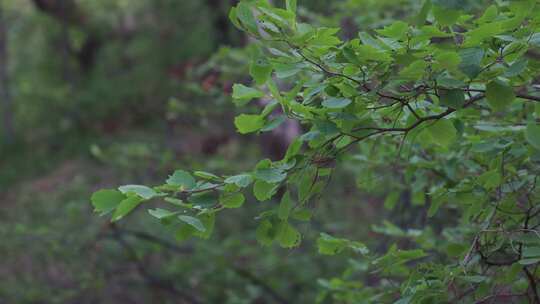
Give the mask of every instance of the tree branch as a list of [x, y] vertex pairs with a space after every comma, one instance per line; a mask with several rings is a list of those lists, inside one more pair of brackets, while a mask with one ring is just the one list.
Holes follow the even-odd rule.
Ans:
[[527, 267], [525, 267], [527, 266], [523, 267], [523, 270], [526, 275], [529, 282], [530, 288], [532, 291], [534, 296], [534, 300], [536, 304], [540, 304], [540, 297], [538, 291], [537, 285], [536, 283], [536, 279], [533, 274], [529, 271]]
[[[112, 225], [113, 232], [111, 236], [117, 240], [123, 247], [127, 249], [136, 264], [139, 271], [144, 278], [150, 283], [160, 288], [165, 289], [173, 293], [179, 293], [175, 286], [161, 279], [151, 276], [136, 257], [133, 249], [123, 237], [123, 234], [127, 234], [146, 241], [151, 242], [164, 247], [164, 248], [179, 254], [189, 254], [194, 252], [191, 248], [184, 248], [155, 236], [142, 232], [119, 228], [115, 225]], [[291, 303], [265, 282], [247, 270], [231, 264], [230, 263], [230, 268], [240, 276], [248, 280], [253, 284], [258, 286], [278, 303], [285, 304]], [[191, 303], [199, 303], [198, 300], [189, 295]]]
[[123, 248], [124, 248], [131, 259], [135, 264], [140, 275], [149, 285], [153, 286], [171, 293], [181, 298], [188, 303], [197, 304], [201, 303], [199, 300], [188, 292], [178, 289], [175, 284], [170, 281], [157, 277], [150, 273], [148, 271], [138, 257], [134, 249], [123, 237], [121, 231], [114, 225], [112, 225], [113, 232], [113, 236]]
[[[530, 100], [528, 101], [540, 102], [540, 96], [535, 96], [518, 92], [515, 92], [515, 96], [523, 99]], [[484, 93], [485, 95], [486, 90], [476, 89], [470, 89], [466, 88], [468, 89], [463, 89], [463, 91], [468, 92], [473, 92]]]

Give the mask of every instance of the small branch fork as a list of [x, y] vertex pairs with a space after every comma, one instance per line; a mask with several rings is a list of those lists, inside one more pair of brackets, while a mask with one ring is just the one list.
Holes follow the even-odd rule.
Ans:
[[[447, 108], [444, 112], [428, 116], [420, 116], [410, 104], [410, 97], [417, 97], [429, 90], [429, 87], [422, 85], [418, 87], [407, 89], [406, 91], [414, 94], [409, 97], [401, 97], [372, 89], [367, 83], [365, 79], [359, 80], [348, 75], [330, 70], [324, 64], [312, 59], [304, 53], [302, 48], [293, 44], [287, 40], [282, 40], [292, 49], [305, 61], [311, 64], [327, 76], [344, 78], [360, 86], [363, 91], [367, 93], [373, 93], [382, 99], [386, 99], [394, 101], [393, 103], [368, 108], [371, 110], [377, 110], [391, 107], [399, 103], [402, 108], [406, 108], [417, 120], [407, 127], [394, 127], [390, 128], [374, 127], [358, 127], [352, 131], [371, 130], [373, 132], [363, 136], [356, 136], [352, 134], [347, 134], [341, 133], [340, 135], [329, 140], [328, 144], [344, 136], [349, 136], [355, 139], [351, 142], [343, 149], [346, 149], [354, 144], [371, 137], [385, 133], [404, 133], [404, 137], [412, 130], [426, 122], [439, 120], [457, 111], [459, 109]], [[468, 89], [462, 89], [469, 94], [470, 98], [464, 103], [463, 108], [467, 108], [485, 97], [486, 90]], [[530, 95], [517, 92], [515, 96], [526, 100], [534, 102], [540, 102], [540, 97]], [[479, 93], [471, 97], [471, 92]]]
[[[402, 97], [380, 91], [376, 88], [371, 88], [366, 81], [365, 71], [362, 70], [364, 80], [360, 80], [345, 74], [333, 71], [317, 60], [311, 58], [303, 52], [302, 48], [286, 40], [282, 40], [304, 60], [329, 77], [340, 77], [352, 82], [360, 87], [363, 92], [375, 94], [380, 99], [392, 100], [392, 102], [368, 108], [375, 111], [401, 105], [400, 113], [405, 108], [417, 119], [406, 127], [360, 127], [353, 129], [353, 133], [359, 131], [371, 131], [370, 133], [363, 135], [341, 133], [324, 142], [323, 147], [327, 146], [346, 136], [353, 138], [351, 142], [339, 149], [338, 153], [351, 147], [352, 145], [378, 135], [390, 133], [402, 133], [404, 139], [408, 133], [426, 123], [440, 120], [458, 111], [459, 109], [449, 107], [441, 113], [424, 116], [419, 115], [410, 104], [411, 99], [415, 99], [431, 90], [435, 90], [436, 96], [436, 83], [432, 89], [426, 84], [403, 91], [412, 95]], [[476, 303], [488, 303], [502, 299], [511, 299], [517, 297], [528, 297], [532, 294], [531, 303], [540, 304], [540, 296], [538, 290], [538, 280], [535, 269], [532, 273], [528, 266], [524, 266], [522, 270], [529, 283], [529, 291], [519, 294], [506, 293], [500, 292], [476, 301]], [[461, 265], [466, 266], [474, 254], [478, 254], [482, 263], [490, 267], [499, 267], [511, 265], [518, 262], [522, 257], [520, 244], [518, 254], [504, 261], [497, 261], [493, 260], [482, 252], [481, 248], [480, 233], [475, 236], [472, 244]], [[486, 90], [463, 88], [463, 92], [470, 98], [464, 102], [462, 108], [468, 108], [486, 97]], [[523, 92], [523, 88], [517, 88], [515, 96], [529, 102], [540, 102], [540, 96], [534, 96]], [[529, 228], [527, 222], [538, 213], [531, 214], [532, 209], [527, 212], [523, 228], [515, 231], [523, 233], [535, 231], [535, 227]], [[475, 291], [477, 287], [472, 287], [456, 297], [451, 303], [456, 303], [469, 294]], [[488, 232], [488, 230], [482, 230], [481, 232]]]
[[[156, 244], [169, 251], [178, 254], [189, 254], [193, 253], [193, 248], [187, 247], [182, 247], [161, 238], [142, 232], [121, 228], [115, 225], [111, 225], [111, 231], [110, 235], [104, 235], [110, 237], [117, 241], [126, 252], [135, 265], [140, 276], [150, 285], [168, 292], [177, 296], [187, 303], [197, 304], [202, 303], [200, 299], [193, 295], [187, 290], [183, 289], [179, 289], [173, 281], [158, 277], [152, 274], [147, 268], [142, 260], [138, 256], [133, 246], [125, 238], [130, 236], [140, 240]], [[275, 303], [286, 304], [290, 303], [290, 301], [261, 279], [246, 268], [240, 267], [231, 263], [228, 267], [240, 277], [261, 288]]]
[[[524, 213], [522, 228], [510, 230], [506, 230], [502, 228], [491, 229], [487, 227], [479, 232], [474, 238], [470, 249], [461, 264], [464, 268], [475, 253], [479, 255], [481, 263], [488, 267], [507, 267], [516, 263], [523, 258], [523, 242], [516, 248], [512, 247], [516, 253], [511, 256], [502, 260], [492, 259], [491, 255], [485, 254], [482, 250], [480, 240], [481, 234], [488, 233], [496, 233], [506, 235], [517, 233], [533, 233], [540, 238], [540, 232], [530, 227], [530, 223], [538, 214], [535, 210], [535, 206], [530, 205]], [[490, 303], [489, 301], [514, 297], [528, 297], [530, 303], [540, 304], [540, 295], [538, 289], [538, 278], [536, 275], [536, 268], [538, 264], [533, 265], [524, 265], [522, 268], [523, 273], [529, 284], [528, 290], [521, 294], [496, 294], [490, 295], [474, 303]], [[456, 297], [457, 300], [463, 298], [466, 294]], [[533, 183], [533, 188], [536, 184], [536, 178]], [[490, 219], [487, 226], [491, 224]], [[533, 270], [530, 268], [534, 266]]]
[[[378, 110], [392, 107], [397, 104], [401, 104], [400, 114], [404, 107], [416, 118], [415, 122], [407, 127], [397, 128], [361, 127], [352, 131], [371, 130], [375, 132], [362, 136], [357, 136], [350, 134], [341, 133], [325, 142], [322, 146], [327, 146], [347, 135], [355, 139], [339, 151], [345, 150], [354, 144], [374, 136], [385, 133], [398, 132], [404, 133], [403, 139], [400, 144], [400, 151], [405, 138], [410, 131], [419, 126], [425, 122], [439, 120], [457, 111], [457, 109], [449, 108], [442, 113], [423, 117], [418, 114], [410, 104], [410, 98], [416, 99], [419, 95], [425, 94], [430, 90], [434, 90], [437, 96], [436, 83], [434, 89], [425, 84], [411, 88], [405, 88], [404, 92], [411, 93], [415, 93], [410, 96], [402, 97], [392, 95], [370, 87], [367, 82], [366, 78], [366, 74], [363, 68], [360, 70], [363, 76], [362, 81], [348, 75], [338, 72], [333, 71], [317, 60], [311, 58], [302, 51], [306, 48], [297, 45], [286, 39], [262, 39], [267, 41], [280, 42], [287, 44], [292, 49], [306, 62], [311, 64], [327, 76], [344, 78], [360, 86], [365, 93], [373, 93], [381, 99], [386, 99], [393, 100], [394, 102], [378, 106], [368, 107], [367, 110]], [[462, 90], [470, 96], [469, 100], [465, 102], [463, 108], [467, 107], [484, 98], [486, 91], [475, 89], [465, 88]], [[515, 92], [515, 96], [527, 101], [536, 102], [540, 102], [540, 97], [519, 92]], [[502, 54], [503, 49], [501, 49], [501, 55], [497, 60], [501, 60], [506, 56]], [[476, 92], [480, 94], [472, 96], [470, 92]], [[484, 70], [488, 68], [495, 63], [487, 65]]]
[[[367, 130], [372, 132], [362, 136], [341, 133], [328, 140], [324, 145], [332, 143], [344, 136], [348, 136], [354, 138], [351, 142], [341, 149], [339, 152], [348, 148], [354, 144], [375, 136], [387, 133], [403, 133], [405, 138], [409, 132], [425, 123], [442, 119], [459, 110], [451, 107], [440, 113], [427, 116], [420, 116], [411, 106], [407, 97], [398, 97], [378, 91], [374, 93], [381, 98], [389, 99], [395, 101], [389, 104], [370, 108], [370, 110], [377, 110], [392, 107], [397, 104], [401, 104], [401, 109], [407, 108], [416, 119], [416, 121], [405, 127], [358, 127], [352, 131], [358, 131]], [[505, 261], [496, 261], [490, 260], [488, 256], [484, 255], [481, 250], [479, 234], [477, 235], [470, 249], [465, 258], [463, 267], [465, 266], [475, 253], [479, 254], [482, 262], [489, 267], [492, 266], [499, 267], [511, 265], [518, 262], [521, 258], [521, 245], [519, 249], [519, 256], [517, 256]], [[366, 92], [374, 91], [369, 87], [365, 81], [361, 81], [347, 75], [331, 71], [323, 65], [305, 55], [300, 48], [294, 46], [289, 43], [298, 53], [304, 60], [314, 65], [326, 75], [336, 77], [341, 77], [353, 82], [360, 86]], [[538, 290], [538, 278], [535, 277], [535, 271], [531, 272], [532, 271], [526, 265], [522, 269], [529, 283], [529, 289], [532, 296], [531, 303], [540, 304], [540, 296]], [[462, 89], [468, 94], [469, 99], [465, 101], [462, 108], [467, 108], [472, 106], [477, 102], [485, 98], [486, 90], [470, 89]], [[525, 297], [529, 296], [529, 291], [521, 294], [501, 293], [490, 295], [474, 303], [489, 303], [498, 299], [511, 299], [517, 297]], [[540, 97], [526, 94], [519, 92], [515, 92], [516, 97], [533, 102], [540, 102]], [[530, 209], [529, 211], [523, 229], [519, 229], [520, 232], [531, 231], [528, 226], [531, 215]], [[456, 297], [457, 301], [476, 289], [474, 288]], [[412, 97], [417, 97], [424, 92], [418, 92]], [[414, 88], [408, 91], [412, 92], [418, 91]], [[416, 89], [426, 89], [423, 86]], [[471, 95], [471, 93], [476, 93], [476, 95]]]

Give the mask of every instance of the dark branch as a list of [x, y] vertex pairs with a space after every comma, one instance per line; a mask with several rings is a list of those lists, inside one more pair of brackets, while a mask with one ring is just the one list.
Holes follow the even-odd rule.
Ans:
[[540, 297], [538, 292], [538, 288], [536, 283], [536, 279], [532, 273], [526, 268], [528, 267], [523, 267], [523, 270], [525, 273], [529, 282], [530, 288], [532, 291], [534, 296], [534, 300], [536, 304], [540, 304]]

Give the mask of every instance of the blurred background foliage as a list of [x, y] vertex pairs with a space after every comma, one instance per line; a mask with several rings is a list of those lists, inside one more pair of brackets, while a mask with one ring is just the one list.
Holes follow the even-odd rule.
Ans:
[[[229, 219], [218, 222], [213, 240], [177, 242], [149, 217], [141, 213], [115, 226], [93, 215], [88, 199], [95, 189], [130, 183], [152, 183], [180, 167], [228, 174], [251, 168], [260, 157], [278, 158], [300, 126], [287, 126], [261, 138], [237, 136], [232, 122], [236, 110], [229, 97], [232, 83], [246, 81], [252, 41], [234, 28], [227, 19], [228, 10], [237, 1], [211, 0], [3, 0], [0, 5], [0, 48], [5, 50], [0, 66], [2, 106], [2, 133], [0, 149], [0, 278], [0, 303], [314, 303], [321, 285], [339, 287], [339, 282], [323, 280], [330, 277], [349, 276], [366, 266], [358, 259], [322, 259], [315, 254], [314, 240], [318, 230], [341, 231], [353, 240], [379, 238], [370, 226], [387, 213], [382, 207], [386, 189], [375, 187], [373, 193], [360, 194], [357, 185], [373, 181], [367, 176], [354, 176], [365, 165], [359, 160], [345, 164], [333, 182], [345, 187], [329, 187], [326, 196], [328, 203], [316, 205], [315, 227], [301, 227], [307, 239], [298, 250], [289, 251], [273, 247], [263, 248], [255, 242], [255, 222], [251, 220], [259, 209], [256, 203], [231, 213]], [[359, 30], [366, 31], [383, 26], [397, 19], [407, 19], [422, 7], [420, 0], [299, 0], [301, 18], [312, 23], [342, 27], [341, 36], [353, 38]], [[486, 1], [464, 1], [472, 7], [482, 7]]]

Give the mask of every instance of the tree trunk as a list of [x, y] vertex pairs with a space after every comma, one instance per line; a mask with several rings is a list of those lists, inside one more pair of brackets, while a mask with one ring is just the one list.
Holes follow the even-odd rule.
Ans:
[[[75, 1], [71, 0], [32, 0], [35, 7], [41, 12], [54, 18], [62, 25], [64, 33], [62, 34], [65, 38], [70, 34], [66, 32], [70, 27], [78, 28], [86, 34], [86, 38], [78, 50], [68, 47], [62, 51], [67, 52], [76, 59], [83, 73], [89, 72], [94, 65], [98, 52], [102, 46], [103, 40], [101, 36], [91, 24], [88, 17], [80, 10]], [[64, 39], [64, 45], [70, 42]]]
[[11, 96], [9, 89], [8, 64], [8, 39], [5, 18], [5, 14], [3, 10], [3, 3], [0, 1], [0, 96], [2, 109], [2, 113], [4, 140], [6, 143], [10, 143], [14, 142], [13, 107]]

